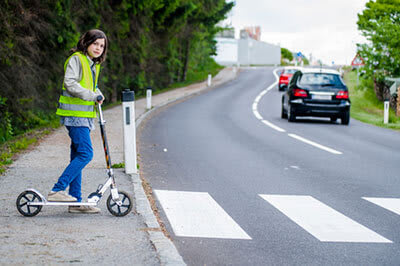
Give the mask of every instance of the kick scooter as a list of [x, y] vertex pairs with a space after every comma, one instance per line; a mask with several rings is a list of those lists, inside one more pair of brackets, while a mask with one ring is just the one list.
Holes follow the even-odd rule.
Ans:
[[[17, 199], [16, 202], [17, 209], [22, 215], [30, 217], [37, 215], [41, 210], [43, 206], [96, 206], [105, 192], [110, 187], [111, 192], [107, 200], [107, 208], [112, 215], [117, 216], [125, 216], [130, 212], [133, 206], [133, 201], [129, 194], [123, 191], [118, 190], [116, 186], [113, 170], [111, 167], [111, 161], [105, 129], [105, 122], [100, 104], [98, 104], [99, 120], [100, 128], [106, 160], [108, 177], [104, 184], [100, 184], [95, 192], [92, 192], [88, 197], [87, 202], [48, 202], [45, 197], [35, 189], [28, 189], [20, 194]], [[98, 102], [102, 99], [99, 95]]]

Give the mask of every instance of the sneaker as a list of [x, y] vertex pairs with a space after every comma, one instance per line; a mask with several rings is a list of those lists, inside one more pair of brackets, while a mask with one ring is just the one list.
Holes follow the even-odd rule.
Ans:
[[53, 201], [60, 202], [73, 202], [77, 201], [77, 198], [73, 197], [74, 196], [69, 195], [64, 191], [60, 191], [54, 192], [56, 191], [51, 191], [48, 195], [48, 196], [47, 200], [50, 201], [55, 202]]
[[71, 213], [99, 213], [101, 211], [100, 208], [99, 208], [92, 206], [88, 206], [82, 205], [80, 206], [69, 206], [68, 210], [70, 214]]

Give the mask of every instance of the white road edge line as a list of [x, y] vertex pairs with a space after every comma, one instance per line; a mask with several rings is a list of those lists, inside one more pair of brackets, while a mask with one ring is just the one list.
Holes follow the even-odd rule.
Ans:
[[[274, 129], [280, 132], [285, 132], [285, 130], [273, 124], [268, 121], [263, 119], [262, 121], [261, 119], [261, 122]], [[261, 118], [262, 120], [262, 117]]]
[[280, 132], [285, 132], [287, 131], [283, 129], [266, 120], [259, 114], [258, 109], [258, 104], [262, 97], [270, 90], [277, 85], [278, 81], [278, 76], [276, 73], [276, 72], [278, 69], [278, 68], [274, 70], [273, 73], [276, 79], [276, 81], [267, 88], [259, 93], [255, 99], [252, 106], [252, 110], [255, 117], [263, 123], [275, 130], [279, 131]]
[[333, 154], [337, 154], [339, 155], [343, 153], [341, 152], [328, 147], [321, 145], [317, 143], [304, 138], [299, 136], [295, 134], [288, 134], [288, 136], [289, 136], [303, 142], [318, 148], [329, 152]]

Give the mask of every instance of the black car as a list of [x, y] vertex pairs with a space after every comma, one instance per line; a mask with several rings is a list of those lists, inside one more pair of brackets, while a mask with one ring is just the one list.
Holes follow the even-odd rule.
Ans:
[[350, 102], [348, 90], [341, 77], [339, 72], [327, 69], [301, 69], [294, 74], [290, 82], [286, 91], [282, 96], [282, 103], [281, 118], [288, 118], [289, 123], [295, 121], [296, 117], [303, 116], [328, 117], [334, 122], [340, 118], [343, 125], [348, 125], [350, 120]]

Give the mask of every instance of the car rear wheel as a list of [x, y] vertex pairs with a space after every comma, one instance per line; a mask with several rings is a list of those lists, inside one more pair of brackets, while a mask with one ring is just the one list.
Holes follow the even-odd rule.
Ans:
[[296, 120], [296, 116], [292, 109], [290, 103], [288, 106], [287, 117], [288, 115], [288, 121], [291, 122], [295, 122]]
[[281, 113], [281, 118], [283, 119], [287, 118], [287, 113], [285, 113], [284, 107], [282, 102]]
[[350, 121], [350, 111], [346, 111], [343, 115], [341, 119], [341, 123], [344, 125], [348, 125]]

